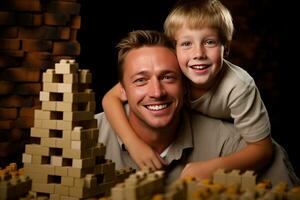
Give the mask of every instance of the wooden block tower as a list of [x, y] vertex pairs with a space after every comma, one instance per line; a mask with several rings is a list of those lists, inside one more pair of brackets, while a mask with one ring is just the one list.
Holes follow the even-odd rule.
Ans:
[[32, 191], [40, 195], [47, 195], [51, 199], [80, 199], [90, 197], [101, 196], [108, 193], [114, 184], [116, 177], [115, 164], [110, 160], [105, 159], [105, 146], [98, 143], [98, 135], [97, 122], [94, 118], [95, 106], [95, 95], [89, 87], [91, 80], [91, 73], [87, 70], [80, 70], [77, 63], [73, 60], [63, 60], [55, 64], [55, 69], [48, 69], [43, 75], [43, 89], [40, 93], [41, 109], [35, 110], [34, 121], [34, 127], [31, 128], [31, 136], [38, 141], [34, 144], [27, 144], [23, 155], [23, 159], [25, 174], [32, 178]]

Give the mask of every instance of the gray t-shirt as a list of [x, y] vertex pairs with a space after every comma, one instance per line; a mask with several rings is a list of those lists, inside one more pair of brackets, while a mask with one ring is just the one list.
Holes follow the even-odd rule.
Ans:
[[[176, 138], [172, 144], [168, 147], [168, 150], [164, 158], [168, 164], [166, 168], [167, 181], [171, 182], [179, 178], [181, 171], [188, 162], [203, 161], [231, 154], [243, 148], [246, 144], [239, 134], [236, 134], [236, 130], [232, 123], [204, 116], [204, 115], [192, 111], [187, 114], [187, 112], [183, 112], [178, 133]], [[101, 113], [94, 116], [98, 120], [99, 136], [99, 143], [104, 143], [106, 146], [106, 158], [113, 160], [116, 164], [116, 168], [119, 169], [126, 167], [138, 168], [124, 147], [123, 143], [113, 130], [106, 118], [104, 113]], [[296, 177], [293, 171], [290, 167], [288, 159], [284, 153], [276, 143], [276, 160], [276, 167], [274, 163], [266, 170], [261, 178], [266, 178], [275, 183], [279, 181], [285, 181], [290, 185], [296, 182]]]
[[243, 69], [225, 60], [224, 61], [223, 67], [218, 77], [218, 79], [214, 86], [201, 97], [190, 102], [191, 108], [213, 118], [226, 119], [231, 119], [237, 129], [237, 133], [241, 135], [246, 142], [257, 142], [267, 137], [270, 133], [270, 124], [268, 114], [259, 92], [252, 77]]

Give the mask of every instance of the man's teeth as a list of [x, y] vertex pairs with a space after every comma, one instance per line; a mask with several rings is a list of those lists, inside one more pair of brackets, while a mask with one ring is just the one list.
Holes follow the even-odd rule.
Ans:
[[161, 110], [167, 107], [167, 104], [164, 104], [160, 105], [150, 105], [146, 107], [150, 110], [153, 110], [158, 111], [156, 110]]

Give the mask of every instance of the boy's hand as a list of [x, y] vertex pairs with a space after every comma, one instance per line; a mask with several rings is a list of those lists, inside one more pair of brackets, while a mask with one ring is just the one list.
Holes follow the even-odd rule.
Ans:
[[212, 178], [213, 174], [221, 165], [221, 159], [217, 158], [215, 159], [214, 159], [206, 161], [201, 161], [188, 163], [184, 168], [182, 172], [181, 173], [181, 178], [188, 176], [190, 176], [194, 177], [198, 180], [204, 179], [208, 179]]
[[129, 145], [126, 147], [129, 152], [130, 155], [138, 166], [141, 169], [145, 167], [150, 167], [154, 169], [161, 169], [166, 163], [160, 156], [159, 154], [154, 151], [151, 147], [142, 141], [141, 140], [137, 140], [135, 141], [131, 141]]

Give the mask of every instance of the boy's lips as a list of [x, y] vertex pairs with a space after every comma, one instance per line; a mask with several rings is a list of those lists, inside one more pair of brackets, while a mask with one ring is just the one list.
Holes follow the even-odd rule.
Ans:
[[202, 70], [207, 68], [211, 65], [204, 64], [200, 64], [198, 65], [193, 65], [189, 66], [190, 68], [198, 70]]

